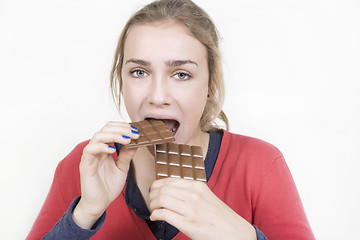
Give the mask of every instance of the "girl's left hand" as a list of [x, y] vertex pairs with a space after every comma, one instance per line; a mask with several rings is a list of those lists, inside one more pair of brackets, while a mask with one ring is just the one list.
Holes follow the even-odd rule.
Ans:
[[216, 239], [240, 239], [256, 239], [256, 233], [254, 227], [230, 208], [223, 202], [209, 189], [205, 183], [192, 180], [169, 178], [154, 181], [151, 187], [150, 198], [150, 211], [152, 212], [150, 218], [152, 221], [161, 220], [167, 222], [189, 237], [194, 240], [207, 239], [205, 240]]

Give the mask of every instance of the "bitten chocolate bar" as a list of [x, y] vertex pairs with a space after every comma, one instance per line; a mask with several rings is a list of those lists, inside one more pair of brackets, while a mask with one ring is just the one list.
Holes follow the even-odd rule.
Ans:
[[206, 177], [203, 158], [202, 148], [198, 146], [193, 146], [180, 144], [170, 143], [166, 143], [155, 146], [156, 167], [156, 179], [160, 179], [169, 177], [196, 180], [206, 182]]
[[175, 139], [172, 133], [171, 132], [161, 120], [149, 119], [151, 120], [145, 120], [131, 123], [131, 125], [137, 128], [139, 132], [140, 136], [137, 140], [132, 139], [130, 143], [131, 144], [126, 145], [127, 148], [133, 148], [142, 147], [169, 142], [175, 141]]

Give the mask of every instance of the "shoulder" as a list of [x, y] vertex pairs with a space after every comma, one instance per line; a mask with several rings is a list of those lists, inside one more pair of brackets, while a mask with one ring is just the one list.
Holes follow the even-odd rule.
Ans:
[[222, 147], [226, 148], [228, 152], [229, 151], [237, 153], [243, 155], [249, 156], [249, 155], [258, 157], [275, 158], [282, 157], [282, 154], [279, 149], [270, 143], [256, 138], [243, 135], [232, 133], [224, 130], [224, 134], [222, 143]]
[[[256, 138], [228, 132], [224, 131], [223, 139], [221, 146], [218, 161], [219, 159], [219, 167], [223, 172], [231, 175], [231, 181], [238, 183], [246, 183], [251, 191], [252, 196], [259, 193], [263, 186], [268, 181], [270, 176], [274, 179], [283, 179], [284, 175], [288, 176], [289, 171], [282, 153], [281, 153], [277, 147], [265, 141]], [[219, 174], [222, 176], [225, 178], [224, 174]], [[279, 177], [273, 177], [275, 176], [281, 176]]]
[[217, 161], [222, 168], [228, 168], [229, 171], [243, 172], [243, 174], [248, 176], [252, 174], [249, 173], [262, 174], [266, 175], [269, 170], [274, 167], [274, 164], [278, 164], [285, 161], [282, 154], [277, 147], [265, 141], [261, 140], [257, 138], [236, 134], [224, 130], [223, 138], [221, 144], [219, 155]]

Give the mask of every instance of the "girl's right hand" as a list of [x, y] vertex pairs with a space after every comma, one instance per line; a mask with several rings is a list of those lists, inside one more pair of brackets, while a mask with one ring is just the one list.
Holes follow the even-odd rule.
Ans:
[[137, 149], [129, 149], [123, 146], [115, 162], [112, 155], [115, 151], [114, 147], [109, 147], [110, 144], [116, 142], [125, 145], [129, 144], [131, 140], [139, 138], [139, 134], [136, 128], [132, 127], [129, 123], [119, 122], [108, 122], [99, 132], [95, 133], [93, 137], [84, 149], [80, 164], [81, 198], [73, 212], [73, 219], [79, 226], [85, 229], [90, 229], [110, 204], [113, 201], [118, 197], [124, 187], [130, 162]]

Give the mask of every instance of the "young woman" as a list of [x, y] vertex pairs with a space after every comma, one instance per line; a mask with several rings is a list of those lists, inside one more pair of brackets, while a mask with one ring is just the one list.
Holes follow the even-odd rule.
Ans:
[[[50, 191], [42, 209], [29, 234], [28, 239], [101, 239], [267, 239], [314, 239], [293, 180], [281, 153], [269, 144], [256, 139], [231, 133], [218, 127], [214, 120], [222, 120], [228, 126], [226, 115], [221, 110], [224, 94], [223, 80], [216, 28], [206, 13], [189, 0], [160, 0], [147, 5], [132, 16], [124, 28], [117, 47], [111, 80], [114, 95], [119, 107], [121, 96], [132, 122], [148, 119], [161, 119], [174, 134], [177, 143], [201, 146], [204, 152], [207, 184], [195, 181], [169, 178], [155, 181], [154, 155], [147, 148], [131, 149], [123, 147], [139, 137], [137, 129], [125, 122], [109, 122], [88, 141], [80, 144], [59, 164]], [[118, 147], [116, 152], [114, 144]]]

